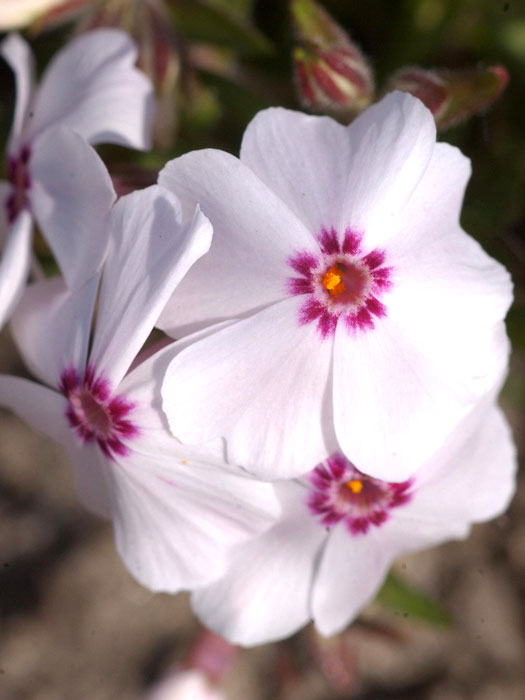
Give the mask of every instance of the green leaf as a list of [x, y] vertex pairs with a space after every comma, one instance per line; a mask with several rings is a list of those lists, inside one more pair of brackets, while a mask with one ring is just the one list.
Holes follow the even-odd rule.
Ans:
[[221, 45], [245, 54], [254, 55], [267, 55], [273, 53], [273, 47], [269, 40], [250, 23], [240, 21], [210, 5], [203, 0], [199, 2], [192, 0], [179, 0], [175, 3], [170, 5], [170, 10], [177, 29], [189, 40], [211, 43]]
[[249, 21], [253, 11], [254, 0], [204, 0], [208, 5], [213, 7], [233, 18], [242, 21]]
[[394, 574], [390, 573], [378, 594], [376, 600], [396, 614], [400, 614], [404, 617], [423, 621], [433, 625], [444, 626], [450, 626], [453, 620], [449, 612], [436, 601], [417, 590], [408, 586]]

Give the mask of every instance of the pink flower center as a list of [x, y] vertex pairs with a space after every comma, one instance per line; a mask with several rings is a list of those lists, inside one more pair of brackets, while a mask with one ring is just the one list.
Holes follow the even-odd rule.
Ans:
[[75, 368], [68, 368], [62, 372], [59, 388], [68, 401], [66, 416], [70, 425], [75, 431], [82, 442], [96, 442], [107, 458], [113, 460], [115, 455], [124, 456], [130, 453], [126, 441], [137, 436], [139, 432], [137, 427], [128, 417], [134, 408], [134, 404], [121, 395], [112, 395], [109, 382], [100, 374], [97, 378], [92, 367], [88, 365], [83, 379]]
[[353, 333], [374, 328], [375, 319], [386, 316], [386, 307], [378, 298], [392, 287], [392, 268], [385, 266], [385, 253], [377, 249], [365, 254], [361, 248], [362, 235], [349, 229], [346, 230], [341, 244], [337, 231], [323, 229], [319, 237], [320, 256], [307, 252], [297, 253], [288, 260], [289, 264], [299, 276], [288, 279], [288, 292], [294, 295], [304, 295], [306, 298], [299, 311], [299, 321], [301, 325], [315, 321], [322, 337], [325, 338], [334, 334], [338, 320], [342, 317], [348, 330]]
[[311, 512], [318, 517], [324, 526], [331, 527], [343, 520], [351, 535], [365, 534], [371, 526], [379, 526], [387, 520], [391, 509], [404, 505], [411, 499], [412, 480], [399, 483], [386, 482], [364, 475], [340, 453], [334, 453], [311, 472], [309, 479], [313, 488], [309, 494], [308, 503]]
[[30, 157], [30, 150], [28, 146], [24, 146], [17, 157], [10, 157], [8, 161], [8, 166], [7, 173], [8, 179], [12, 186], [11, 190], [5, 201], [8, 222], [13, 223], [20, 212], [28, 206], [27, 191], [31, 185], [30, 175], [28, 165]]

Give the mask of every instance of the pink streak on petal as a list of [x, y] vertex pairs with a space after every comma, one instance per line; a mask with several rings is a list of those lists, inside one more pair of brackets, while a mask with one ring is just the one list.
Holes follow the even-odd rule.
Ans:
[[329, 232], [327, 229], [323, 228], [319, 237], [319, 242], [322, 252], [327, 255], [335, 254], [341, 252], [341, 249], [336, 230], [333, 227]]

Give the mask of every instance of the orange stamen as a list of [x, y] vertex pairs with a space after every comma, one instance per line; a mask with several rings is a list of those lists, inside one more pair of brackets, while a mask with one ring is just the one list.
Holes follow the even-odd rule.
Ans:
[[336, 296], [345, 291], [345, 286], [342, 280], [342, 270], [336, 265], [334, 265], [325, 272], [322, 278], [322, 284], [332, 296]]
[[363, 487], [363, 482], [360, 480], [352, 480], [348, 482], [347, 481], [346, 486], [355, 494], [359, 494], [361, 491]]

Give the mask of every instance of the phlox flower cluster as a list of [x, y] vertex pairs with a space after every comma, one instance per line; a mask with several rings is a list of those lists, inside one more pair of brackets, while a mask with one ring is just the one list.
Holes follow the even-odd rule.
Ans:
[[[509, 349], [503, 320], [513, 297], [509, 273], [460, 228], [459, 217], [471, 164], [455, 147], [437, 142], [433, 116], [415, 97], [393, 92], [346, 127], [328, 119], [277, 108], [261, 111], [246, 128], [239, 157], [211, 149], [188, 153], [166, 164], [155, 186], [116, 199], [111, 178], [92, 145], [107, 142], [147, 150], [153, 112], [151, 84], [135, 67], [136, 51], [131, 40], [119, 30], [96, 30], [76, 39], [55, 56], [35, 89], [29, 48], [19, 36], [9, 35], [0, 49], [16, 76], [17, 100], [7, 151], [7, 182], [1, 184], [0, 321], [7, 322], [24, 361], [36, 380], [0, 375], [0, 403], [64, 447], [74, 468], [79, 498], [89, 510], [112, 520], [117, 549], [134, 578], [154, 591], [191, 590], [193, 607], [205, 624], [235, 643], [250, 645], [286, 637], [312, 620], [323, 636], [340, 632], [374, 596], [396, 556], [467, 535], [471, 524], [493, 518], [506, 508], [514, 490], [516, 459], [510, 430], [496, 400], [506, 373]], [[61, 269], [60, 276], [27, 283], [32, 257], [31, 234], [36, 223]], [[159, 345], [147, 343], [154, 326], [165, 334]]]

